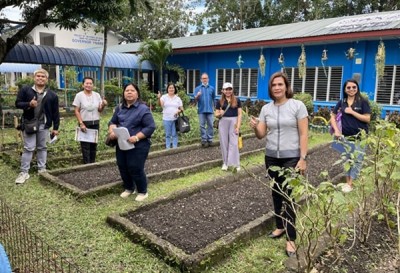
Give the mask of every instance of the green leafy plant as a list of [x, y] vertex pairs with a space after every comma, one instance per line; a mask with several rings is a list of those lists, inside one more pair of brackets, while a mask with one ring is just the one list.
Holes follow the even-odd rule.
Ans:
[[397, 111], [395, 111], [391, 113], [388, 116], [388, 121], [395, 124], [396, 127], [400, 129], [400, 113]]
[[307, 109], [309, 116], [311, 116], [314, 111], [313, 100], [311, 95], [307, 93], [296, 93], [298, 94], [294, 94], [294, 99], [296, 99], [302, 101], [305, 105]]
[[[20, 89], [25, 85], [32, 86], [34, 85], [34, 81], [33, 77], [28, 76], [23, 78], [18, 79], [15, 83], [18, 87], [18, 89]], [[58, 88], [57, 84], [55, 80], [49, 79], [47, 86], [47, 88], [49, 88], [54, 91], [58, 89]]]

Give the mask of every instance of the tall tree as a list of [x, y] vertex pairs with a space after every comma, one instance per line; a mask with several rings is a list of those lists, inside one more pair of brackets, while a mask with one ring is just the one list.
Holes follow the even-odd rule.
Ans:
[[193, 6], [185, 0], [159, 0], [155, 1], [151, 1], [152, 10], [150, 10], [143, 5], [139, 6], [135, 14], [122, 19], [115, 26], [117, 31], [125, 37], [131, 42], [138, 42], [143, 41], [146, 39], [166, 39], [185, 36], [188, 31], [188, 27], [191, 22]]
[[[1, 35], [0, 42], [0, 63], [3, 62], [7, 54], [18, 42], [23, 40], [35, 27], [42, 24], [46, 26], [50, 23], [54, 23], [61, 28], [72, 30], [77, 28], [79, 24], [88, 18], [103, 18], [109, 15], [122, 15], [121, 7], [120, 3], [124, 0], [43, 0], [39, 1], [35, 0], [4, 0], [0, 2], [0, 31]], [[8, 18], [3, 12], [6, 7], [19, 7], [22, 13], [23, 20], [19, 21], [15, 21]], [[17, 31], [9, 36], [4, 34], [9, 24], [17, 24], [21, 26]]]
[[205, 23], [208, 27], [207, 32], [209, 33], [229, 31], [263, 26], [261, 18], [263, 18], [263, 8], [260, 0], [241, 0], [239, 1], [223, 0], [216, 1], [212, 0], [205, 0], [205, 10], [197, 20], [198, 24], [197, 26], [198, 30], [204, 28], [203, 24]]
[[166, 64], [168, 56], [172, 54], [172, 44], [167, 40], [153, 40], [149, 39], [142, 42], [140, 46], [139, 51], [141, 55], [141, 61], [147, 60], [156, 66], [156, 70], [158, 71], [159, 75], [159, 89], [161, 92], [162, 88], [163, 70]]
[[104, 87], [105, 75], [105, 62], [107, 49], [107, 45], [108, 39], [107, 39], [110, 26], [114, 26], [121, 18], [125, 18], [134, 14], [136, 14], [138, 7], [145, 7], [146, 10], [151, 11], [152, 9], [148, 0], [130, 0], [124, 3], [120, 0], [117, 4], [119, 5], [114, 8], [117, 10], [119, 10], [119, 12], [107, 14], [97, 14], [91, 18], [101, 25], [103, 33], [104, 39], [103, 51], [102, 56], [100, 70], [100, 93], [103, 98], [105, 95]]

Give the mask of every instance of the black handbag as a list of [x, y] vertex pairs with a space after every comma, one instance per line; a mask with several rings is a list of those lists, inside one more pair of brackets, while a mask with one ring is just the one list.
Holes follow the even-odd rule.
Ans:
[[105, 145], [109, 146], [110, 147], [115, 147], [117, 145], [118, 141], [117, 139], [111, 139], [110, 135], [108, 134], [105, 141]]
[[183, 111], [178, 117], [175, 122], [176, 130], [178, 132], [182, 133], [186, 133], [190, 131], [190, 124], [189, 117], [184, 115]]
[[22, 128], [23, 132], [24, 130], [26, 134], [34, 134], [38, 132], [39, 130], [39, 120], [36, 118], [34, 118], [30, 120], [23, 119]]

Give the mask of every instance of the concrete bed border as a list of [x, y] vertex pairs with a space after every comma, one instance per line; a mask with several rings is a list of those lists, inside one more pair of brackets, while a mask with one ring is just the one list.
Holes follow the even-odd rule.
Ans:
[[[200, 191], [215, 187], [219, 187], [248, 176], [253, 173], [265, 172], [265, 166], [262, 164], [249, 168], [244, 172], [230, 174], [222, 177], [218, 177], [198, 184], [183, 190], [175, 192], [166, 197], [160, 197], [151, 203], [143, 205], [134, 210], [118, 214], [112, 214], [107, 217], [106, 222], [111, 226], [119, 230], [123, 230], [132, 241], [142, 244], [161, 256], [164, 261], [174, 266], [178, 266], [182, 271], [199, 272], [208, 266], [218, 262], [228, 255], [234, 244], [240, 244], [248, 242], [251, 239], [257, 238], [267, 233], [272, 227], [274, 223], [274, 215], [272, 211], [240, 227], [196, 252], [190, 255], [184, 252], [183, 250], [160, 238], [146, 229], [139, 227], [127, 219], [126, 216], [129, 212], [136, 211], [145, 211], [160, 205], [165, 204], [173, 200], [187, 197]], [[310, 149], [309, 154], [326, 147], [328, 145], [324, 144]]]
[[[78, 171], [100, 168], [103, 166], [108, 166], [112, 164], [117, 164], [115, 159], [108, 160], [84, 165], [80, 165], [67, 168], [58, 169], [39, 174], [40, 181], [46, 184], [55, 185], [60, 188], [65, 190], [78, 198], [83, 198], [96, 195], [98, 196], [112, 192], [115, 190], [120, 189], [122, 181], [119, 178], [118, 181], [92, 188], [87, 190], [83, 190], [73, 185], [68, 183], [57, 177], [58, 175]], [[188, 174], [206, 170], [207, 169], [219, 166], [222, 164], [222, 159], [217, 159], [199, 163], [193, 166], [189, 166], [180, 168], [174, 168], [155, 173], [151, 173], [147, 175], [149, 183], [156, 183], [165, 180], [177, 178]], [[164, 150], [152, 152], [149, 154], [148, 159], [155, 158], [161, 156], [185, 152], [201, 147], [200, 143], [191, 145], [183, 146], [176, 149]], [[241, 157], [245, 157], [262, 152], [265, 148], [261, 148], [252, 151], [242, 152]], [[212, 145], [217, 146], [219, 142], [216, 142]], [[247, 135], [246, 138], [250, 138]]]

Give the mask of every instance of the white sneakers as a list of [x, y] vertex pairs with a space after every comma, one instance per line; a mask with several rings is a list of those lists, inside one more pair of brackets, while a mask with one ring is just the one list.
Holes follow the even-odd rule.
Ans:
[[134, 191], [126, 190], [120, 194], [120, 197], [125, 198], [129, 197], [133, 192], [134, 194]]
[[[221, 170], [226, 171], [228, 170], [228, 166], [225, 164], [223, 164]], [[236, 171], [239, 172], [241, 170], [240, 166], [238, 167], [236, 167]]]
[[353, 190], [352, 186], [348, 185], [350, 184], [346, 184], [342, 186], [342, 192], [344, 193], [348, 193], [352, 191]]
[[15, 181], [16, 184], [21, 184], [25, 183], [26, 180], [30, 178], [30, 175], [29, 174], [24, 172], [20, 172]]
[[43, 169], [39, 169], [38, 171], [39, 175], [41, 173], [46, 173], [47, 171], [45, 168]]
[[[148, 193], [142, 194], [144, 193], [140, 193], [136, 196], [135, 201], [139, 201], [139, 202], [143, 201], [148, 197]], [[120, 194], [120, 197], [125, 198], [129, 197], [131, 194], [135, 194], [136, 193], [136, 189], [135, 191], [126, 190]]]
[[139, 201], [139, 202], [143, 201], [148, 197], [148, 193], [143, 194], [141, 193], [140, 193], [136, 196], [135, 201]]

